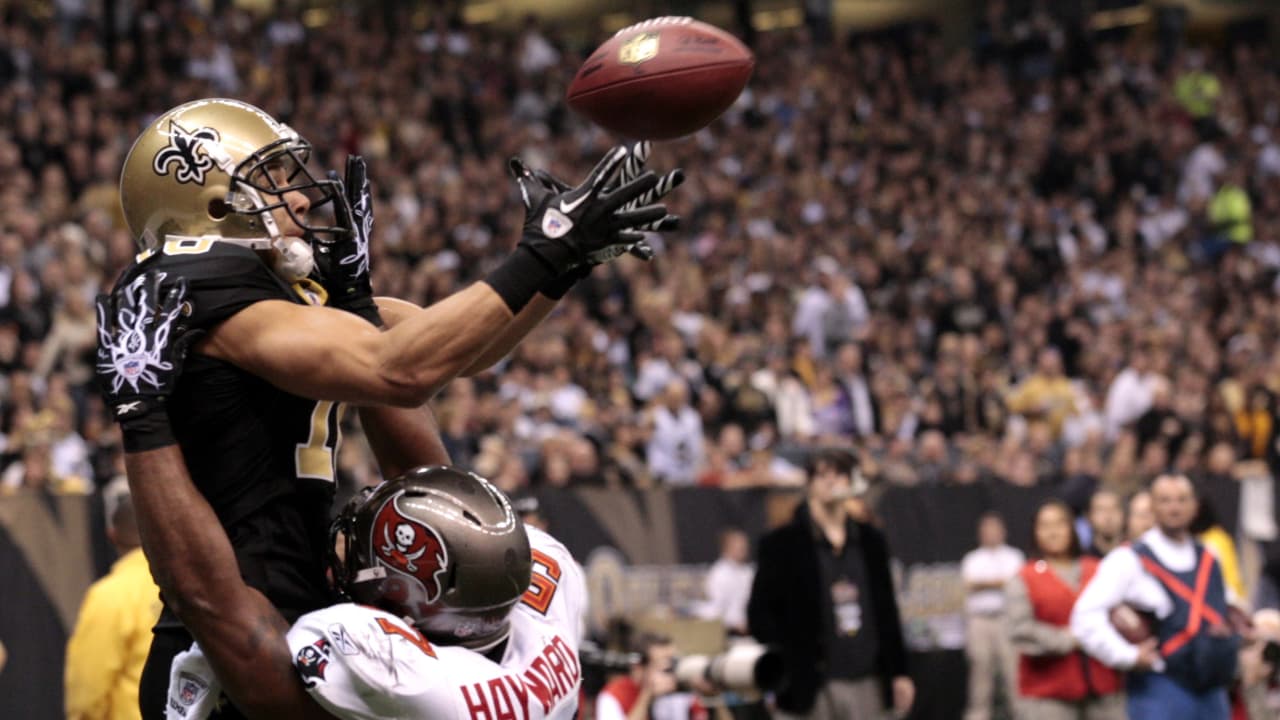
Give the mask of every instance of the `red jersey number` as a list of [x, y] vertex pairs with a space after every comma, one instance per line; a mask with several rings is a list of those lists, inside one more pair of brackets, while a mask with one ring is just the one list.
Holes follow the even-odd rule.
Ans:
[[557, 589], [561, 574], [561, 568], [556, 560], [543, 552], [535, 549], [532, 553], [533, 569], [530, 586], [521, 600], [524, 604], [544, 615], [547, 613]]
[[436, 654], [430, 643], [415, 629], [409, 628], [407, 629], [385, 618], [379, 617], [377, 622], [381, 629], [388, 635], [396, 635], [405, 639], [426, 654], [434, 658]]

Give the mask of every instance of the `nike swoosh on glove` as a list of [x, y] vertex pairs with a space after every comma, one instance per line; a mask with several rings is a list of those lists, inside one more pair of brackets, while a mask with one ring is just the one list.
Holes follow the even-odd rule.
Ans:
[[643, 238], [638, 230], [667, 217], [666, 207], [656, 204], [637, 206], [632, 203], [657, 187], [658, 179], [653, 172], [645, 172], [625, 183], [612, 184], [629, 152], [620, 146], [609, 151], [580, 185], [565, 190], [549, 186], [517, 161], [511, 165], [527, 211], [523, 235], [519, 243], [539, 258], [557, 275], [589, 263], [589, 254], [610, 246], [629, 244]]

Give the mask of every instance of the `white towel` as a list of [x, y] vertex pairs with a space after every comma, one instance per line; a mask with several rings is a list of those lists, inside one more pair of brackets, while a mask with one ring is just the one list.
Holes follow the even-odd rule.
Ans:
[[168, 698], [166, 706], [166, 720], [206, 720], [216, 708], [221, 694], [220, 684], [198, 644], [193, 643], [190, 649], [175, 656], [171, 666]]
[[1241, 481], [1240, 504], [1240, 528], [1243, 535], [1249, 539], [1265, 542], [1275, 540], [1280, 534], [1280, 530], [1277, 526], [1274, 510], [1274, 480], [1268, 475], [1263, 474], [1245, 478]]

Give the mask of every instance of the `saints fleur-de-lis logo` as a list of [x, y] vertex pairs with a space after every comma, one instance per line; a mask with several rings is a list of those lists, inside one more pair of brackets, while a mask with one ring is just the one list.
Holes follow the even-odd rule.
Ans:
[[174, 120], [170, 120], [168, 137], [170, 142], [153, 157], [153, 170], [160, 175], [168, 175], [171, 165], [177, 165], [174, 169], [174, 178], [180, 183], [193, 183], [203, 186], [207, 172], [214, 168], [214, 161], [202, 146], [202, 141], [217, 142], [221, 139], [215, 128], [201, 127], [193, 131], [189, 131]]

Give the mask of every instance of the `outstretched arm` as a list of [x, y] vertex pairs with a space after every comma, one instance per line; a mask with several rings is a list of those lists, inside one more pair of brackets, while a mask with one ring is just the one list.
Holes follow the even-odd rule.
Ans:
[[243, 368], [292, 393], [308, 397], [365, 404], [385, 404], [416, 408], [428, 400], [446, 383], [472, 365], [539, 290], [585, 262], [590, 254], [639, 234], [630, 230], [662, 220], [667, 212], [661, 204], [627, 210], [622, 207], [653, 189], [659, 180], [649, 172], [611, 191], [605, 188], [629, 153], [621, 147], [613, 149], [580, 186], [559, 193], [543, 187], [525, 190], [531, 199], [521, 240], [512, 255], [481, 281], [430, 307], [412, 312], [404, 321], [383, 333], [357, 316], [330, 308], [298, 306], [282, 300], [265, 300], [248, 306], [216, 326], [198, 350]]
[[285, 390], [301, 396], [362, 404], [381, 404], [416, 408], [426, 402], [445, 384], [471, 364], [513, 317], [504, 300], [487, 283], [477, 283], [426, 309], [419, 309], [395, 327], [383, 332], [355, 315], [331, 308], [304, 306], [278, 300], [261, 301], [245, 308], [216, 327], [196, 350], [240, 367]]
[[548, 316], [557, 304], [557, 300], [539, 293], [517, 314], [512, 319], [487, 348], [460, 374], [469, 377], [487, 370], [512, 352], [517, 345], [539, 324]]
[[293, 667], [286, 638], [288, 624], [262, 594], [243, 583], [232, 547], [211, 507], [192, 482], [177, 444], [126, 455], [126, 468], [143, 546], [154, 576], [168, 604], [194, 636], [232, 701], [250, 718], [315, 720], [333, 718], [311, 699]]
[[[424, 404], [416, 408], [405, 408], [377, 405], [361, 406], [359, 412], [366, 438], [376, 458], [384, 478], [396, 477], [415, 467], [426, 465], [450, 465], [450, 457], [440, 438], [439, 429], [430, 405]], [[394, 327], [419, 308], [411, 303], [391, 298], [377, 298], [377, 305], [381, 318], [387, 327]]]

